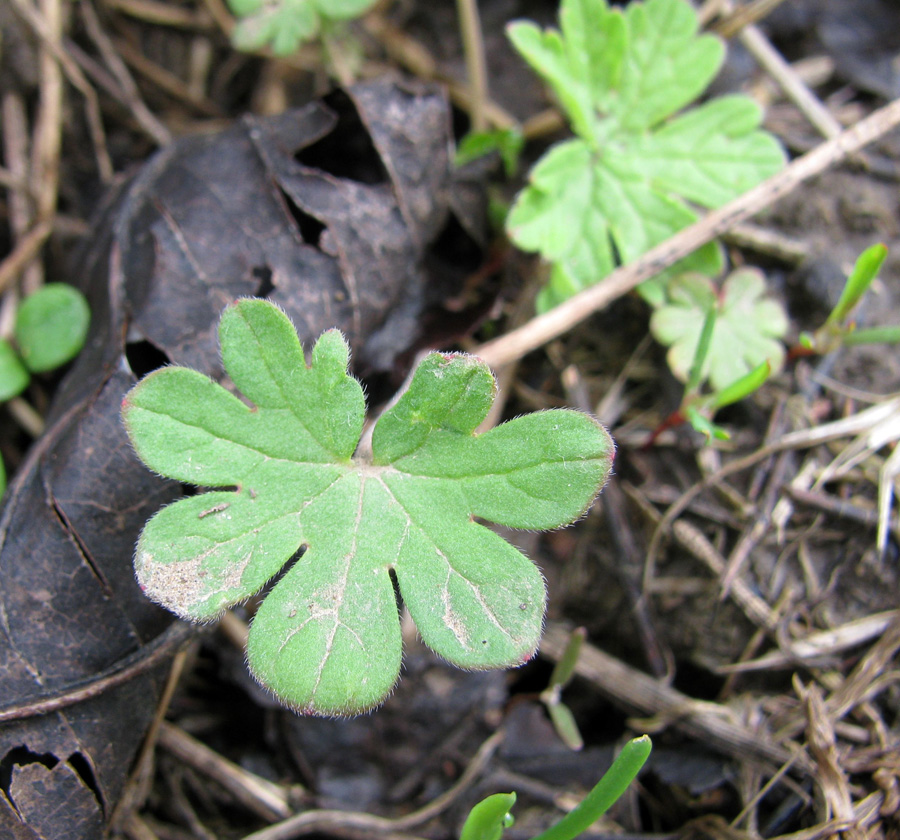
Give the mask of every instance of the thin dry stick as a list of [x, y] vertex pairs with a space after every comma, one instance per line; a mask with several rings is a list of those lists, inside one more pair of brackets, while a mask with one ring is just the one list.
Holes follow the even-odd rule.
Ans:
[[209, 777], [231, 793], [233, 797], [256, 815], [269, 822], [286, 819], [291, 813], [286, 789], [235, 764], [173, 724], [162, 721], [159, 731], [159, 743], [161, 747], [189, 766]]
[[822, 136], [829, 139], [838, 136], [843, 128], [803, 81], [797, 73], [771, 44], [762, 32], [755, 26], [749, 25], [740, 32], [739, 39], [756, 60], [774, 79], [784, 92]]
[[[8, 91], [3, 94], [2, 111], [3, 153], [11, 172], [28, 186], [27, 190], [15, 190], [10, 192], [8, 206], [10, 232], [18, 250], [27, 237], [34, 220], [34, 211], [38, 198], [32, 189], [30, 158], [30, 145], [28, 117], [24, 100], [18, 93]], [[40, 268], [33, 261], [36, 252], [21, 262], [14, 261], [15, 273], [7, 279], [7, 285], [24, 272], [39, 273], [35, 276], [40, 277]], [[11, 298], [4, 302], [4, 332], [9, 323], [9, 315], [16, 305], [15, 299]]]
[[487, 119], [485, 113], [485, 104], [488, 98], [488, 83], [483, 38], [478, 10], [475, 0], [457, 0], [457, 10], [461, 36], [465, 58], [468, 86], [470, 97], [470, 117], [472, 130], [477, 132], [484, 131], [487, 127]]
[[823, 143], [756, 187], [655, 247], [633, 262], [617, 269], [597, 285], [584, 290], [548, 312], [535, 317], [525, 325], [481, 346], [473, 351], [492, 366], [498, 367], [520, 358], [569, 330], [643, 282], [788, 194], [805, 181], [848, 157], [900, 124], [900, 99], [896, 99], [835, 138]]
[[[796, 757], [782, 745], [723, 714], [728, 709], [715, 704], [698, 701], [585, 642], [576, 665], [576, 673], [589, 680], [602, 695], [626, 709], [668, 719], [673, 727], [701, 740], [723, 754], [771, 762], [779, 766], [793, 758], [806, 773], [812, 768], [805, 756]], [[541, 644], [541, 654], [557, 662], [568, 644], [569, 632], [561, 624], [550, 622]]]
[[[41, 76], [39, 105], [33, 134], [31, 187], [37, 198], [36, 218], [41, 221], [52, 220], [57, 205], [62, 125], [63, 84], [61, 71], [54, 57], [46, 47], [41, 49], [40, 62]], [[59, 0], [41, 0], [40, 7], [54, 45], [58, 48], [62, 35], [62, 9]], [[43, 281], [43, 270], [40, 263], [35, 263], [36, 269], [23, 289], [26, 293], [36, 291]]]
[[187, 648], [183, 648], [175, 655], [162, 693], [157, 704], [154, 716], [146, 730], [141, 748], [137, 758], [133, 764], [122, 793], [109, 820], [110, 833], [117, 831], [121, 825], [127, 822], [127, 818], [145, 803], [152, 787], [155, 756], [160, 727], [168, 710], [186, 664], [188, 653]]
[[777, 8], [784, 0], [752, 0], [750, 2], [729, 13], [727, 17], [713, 27], [713, 30], [726, 39], [731, 37], [742, 29], [761, 20]]
[[150, 110], [141, 97], [138, 87], [121, 57], [104, 31], [93, 7], [88, 0], [81, 0], [80, 9], [88, 33], [103, 58], [106, 65], [117, 80], [123, 101], [136, 120], [160, 146], [166, 146], [171, 140], [171, 133]]
[[112, 179], [114, 172], [107, 148], [97, 93], [87, 80], [77, 65], [59, 44], [55, 43], [46, 22], [26, 0], [12, 0], [14, 6], [25, 23], [33, 30], [44, 46], [56, 59], [69, 81], [84, 97], [86, 104], [86, 116], [101, 179], [108, 182]]
[[657, 525], [648, 547], [645, 562], [647, 580], [655, 566], [662, 539], [674, 522], [703, 491], [719, 484], [728, 477], [744, 470], [775, 453], [789, 449], [811, 448], [815, 445], [866, 431], [887, 417], [895, 415], [900, 408], [900, 397], [885, 400], [855, 415], [808, 429], [787, 433], [776, 440], [747, 455], [732, 461], [686, 490], [667, 510]]
[[163, 26], [193, 30], [212, 28], [212, 20], [201, 10], [195, 11], [191, 9], [173, 6], [169, 0], [103, 0], [104, 5], [147, 23]]
[[0, 264], [0, 293], [6, 290], [25, 268], [37, 255], [52, 230], [51, 225], [47, 220], [39, 223], [19, 239], [14, 249]]
[[181, 78], [150, 60], [141, 52], [123, 39], [115, 39], [114, 44], [115, 50], [124, 61], [138, 73], [162, 90], [166, 94], [187, 104], [205, 116], [221, 118], [226, 115], [217, 104], [205, 96], [191, 91]]
[[501, 728], [484, 741], [458, 780], [451, 788], [423, 807], [400, 818], [392, 819], [376, 816], [366, 813], [326, 810], [310, 810], [293, 816], [284, 821], [247, 836], [243, 840], [286, 840], [313, 833], [333, 833], [338, 829], [357, 830], [366, 836], [384, 837], [399, 834], [426, 822], [450, 806], [459, 796], [483, 771], [502, 742], [505, 732]]

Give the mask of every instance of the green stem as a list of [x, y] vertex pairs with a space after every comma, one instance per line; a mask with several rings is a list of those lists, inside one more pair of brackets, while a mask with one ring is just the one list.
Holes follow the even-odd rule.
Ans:
[[571, 840], [588, 828], [616, 802], [635, 778], [649, 756], [652, 744], [649, 737], [645, 735], [630, 741], [626, 744], [607, 772], [581, 803], [561, 820], [553, 826], [532, 840]]

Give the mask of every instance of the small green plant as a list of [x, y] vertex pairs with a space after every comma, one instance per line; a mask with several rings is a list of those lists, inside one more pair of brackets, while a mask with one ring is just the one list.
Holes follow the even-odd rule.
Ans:
[[856, 261], [843, 289], [838, 302], [822, 326], [812, 333], [801, 333], [798, 346], [792, 352], [793, 356], [828, 353], [843, 346], [880, 343], [891, 344], [900, 343], [900, 326], [886, 326], [858, 329], [852, 317], [853, 312], [877, 276], [888, 254], [887, 248], [882, 244], [875, 244], [864, 251]]
[[765, 297], [765, 278], [756, 268], [741, 268], [731, 272], [719, 291], [708, 277], [689, 273], [673, 279], [666, 288], [666, 303], [653, 313], [650, 324], [652, 334], [661, 343], [670, 347], [666, 360], [674, 375], [686, 384], [680, 407], [655, 432], [654, 439], [663, 429], [686, 422], [708, 438], [727, 439], [728, 433], [711, 421], [718, 410], [745, 398], [759, 388], [771, 374], [781, 369], [786, 354], [781, 340], [788, 329], [787, 315], [777, 301]]
[[161, 510], [144, 526], [134, 558], [139, 582], [148, 596], [193, 622], [213, 619], [226, 607], [249, 598], [294, 560], [260, 605], [250, 630], [247, 661], [254, 676], [287, 704], [303, 712], [327, 715], [355, 714], [381, 703], [399, 677], [401, 642], [393, 577], [425, 643], [457, 666], [474, 669], [516, 666], [531, 658], [538, 644], [545, 607], [545, 584], [535, 564], [474, 518], [481, 518], [516, 528], [545, 529], [566, 525], [583, 514], [609, 474], [614, 446], [605, 430], [588, 415], [556, 409], [523, 416], [476, 436], [473, 431], [488, 415], [496, 384], [486, 364], [469, 355], [432, 353], [417, 367], [407, 391], [376, 421], [369, 445], [360, 445], [366, 409], [361, 385], [347, 373], [349, 348], [335, 329], [318, 338], [308, 365], [295, 330], [284, 313], [266, 300], [244, 299], [225, 309], [218, 328], [224, 369], [250, 405], [197, 371], [172, 366], [150, 373], [124, 398], [123, 419], [137, 453], [152, 470], [176, 480], [218, 489], [186, 498]]
[[514, 127], [489, 131], [471, 132], [464, 136], [459, 143], [456, 154], [455, 161], [456, 166], [462, 166], [476, 159], [491, 153], [497, 153], [503, 165], [505, 174], [508, 178], [513, 176], [518, 168], [520, 155], [524, 147], [525, 140], [521, 131]]
[[361, 15], [373, 5], [376, 0], [228, 0], [229, 8], [239, 19], [232, 33], [232, 43], [236, 49], [248, 51], [258, 50], [268, 45], [275, 56], [286, 56], [296, 51], [300, 44], [316, 37], [325, 29], [337, 23], [355, 18]]
[[697, 384], [707, 380], [714, 391], [721, 391], [767, 360], [773, 373], [778, 372], [784, 363], [785, 350], [781, 340], [788, 330], [788, 318], [779, 302], [765, 296], [766, 288], [764, 275], [756, 268], [739, 268], [729, 274], [719, 290], [708, 277], [693, 272], [675, 278], [667, 285], [665, 302], [653, 312], [650, 323], [651, 334], [662, 344], [669, 347], [667, 361], [674, 375], [683, 382], [687, 382], [696, 358], [699, 342], [710, 313], [714, 314], [708, 346], [701, 366], [697, 374]]
[[[628, 741], [609, 769], [582, 802], [557, 823], [532, 840], [572, 840], [586, 830], [616, 802], [637, 776], [649, 756], [652, 746], [647, 735]], [[510, 811], [516, 800], [516, 793], [501, 793], [492, 795], [473, 807], [462, 828], [460, 840], [501, 840], [504, 829], [514, 824]]]
[[546, 708], [558, 736], [572, 750], [580, 750], [583, 746], [583, 740], [572, 711], [561, 699], [562, 691], [574, 675], [577, 663], [586, 635], [586, 628], [580, 627], [572, 631], [566, 648], [554, 667], [547, 688], [542, 691], [539, 698]]
[[[539, 253], [553, 265], [550, 281], [539, 297], [538, 308], [545, 311], [609, 274], [620, 263], [628, 263], [698, 218], [690, 203], [713, 209], [742, 193], [782, 167], [785, 155], [775, 138], [760, 129], [761, 111], [751, 99], [743, 95], [721, 96], [683, 113], [676, 113], [700, 97], [717, 73], [724, 56], [724, 44], [713, 35], [697, 35], [697, 17], [687, 0], [650, 0], [630, 3], [625, 9], [610, 8], [607, 0], [563, 0], [559, 12], [560, 30], [542, 30], [529, 21], [511, 24], [507, 31], [515, 47], [552, 88], [577, 137], [554, 145], [531, 170], [529, 184], [519, 195], [507, 219], [507, 232], [521, 249]], [[714, 276], [722, 271], [722, 253], [713, 242], [671, 268], [665, 277], [691, 270]], [[662, 303], [665, 284], [658, 278], [641, 285], [641, 294], [654, 305]]]
[[[90, 320], [89, 306], [83, 295], [74, 287], [60, 283], [49, 283], [24, 299], [16, 311], [12, 341], [0, 338], [0, 402], [5, 402], [19, 396], [31, 382], [31, 374], [49, 372], [73, 359], [83, 347]], [[6, 482], [5, 469], [0, 461], [0, 495], [5, 490]]]

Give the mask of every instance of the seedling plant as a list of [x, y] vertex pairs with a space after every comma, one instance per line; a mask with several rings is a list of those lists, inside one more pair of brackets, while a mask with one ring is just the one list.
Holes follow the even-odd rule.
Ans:
[[[586, 830], [616, 802], [639, 773], [651, 751], [651, 741], [647, 735], [628, 741], [609, 769], [582, 802], [561, 820], [532, 840], [572, 840]], [[465, 822], [459, 840], [501, 840], [504, 829], [513, 825], [513, 818], [510, 812], [516, 800], [516, 793], [498, 793], [487, 798], [474, 807]]]
[[[550, 280], [538, 299], [538, 310], [546, 310], [608, 275], [617, 265], [631, 261], [697, 219], [691, 204], [714, 209], [744, 192], [781, 168], [785, 155], [775, 138], [760, 128], [761, 110], [748, 96], [736, 95], [717, 97], [682, 112], [706, 90], [723, 63], [724, 42], [710, 34], [698, 35], [697, 17], [687, 0], [650, 0], [630, 3], [625, 9], [611, 8], [606, 0], [562, 0], [559, 15], [560, 29], [542, 30], [530, 21], [512, 23], [507, 31], [514, 46], [551, 87], [576, 137], [552, 146], [531, 170], [527, 187], [518, 195], [507, 220], [507, 231], [513, 242], [525, 251], [537, 252], [553, 265]], [[654, 306], [663, 304], [666, 278], [691, 270], [716, 277], [724, 267], [720, 249], [712, 242], [640, 287], [641, 294]]]
[[138, 579], [147, 595], [189, 621], [208, 621], [260, 591], [273, 577], [283, 574], [259, 606], [250, 630], [247, 655], [251, 673], [283, 702], [305, 713], [342, 716], [367, 710], [384, 700], [400, 674], [401, 644], [394, 581], [425, 643], [448, 662], [471, 669], [512, 667], [531, 659], [539, 641], [547, 596], [538, 567], [475, 518], [516, 528], [545, 529], [563, 526], [583, 515], [609, 474], [614, 447], [606, 431], [588, 415], [566, 409], [540, 412], [514, 419], [480, 435], [473, 434], [490, 409], [497, 387], [486, 364], [468, 355], [432, 353], [417, 367], [407, 391], [375, 423], [369, 446], [359, 445], [366, 414], [362, 386], [348, 374], [349, 348], [340, 333], [331, 329], [317, 340], [308, 364], [293, 326], [281, 310], [266, 300], [244, 299], [225, 309], [218, 328], [224, 369], [244, 400], [195, 370], [170, 366], [147, 375], [125, 398], [122, 411], [127, 431], [141, 460], [163, 476], [213, 489], [181, 500], [157, 512], [141, 533], [134, 560]]
[[798, 347], [792, 349], [791, 356], [798, 356], [827, 353], [845, 346], [868, 344], [900, 344], [900, 326], [886, 326], [858, 329], [852, 315], [875, 279], [888, 254], [887, 248], [879, 243], [867, 248], [856, 261], [837, 303], [822, 326], [812, 333], [801, 333]]
[[232, 33], [232, 43], [237, 50], [254, 51], [268, 46], [274, 56], [286, 56], [295, 52], [301, 44], [329, 31], [341, 23], [359, 17], [374, 4], [375, 0], [228, 0], [229, 7], [238, 19]]

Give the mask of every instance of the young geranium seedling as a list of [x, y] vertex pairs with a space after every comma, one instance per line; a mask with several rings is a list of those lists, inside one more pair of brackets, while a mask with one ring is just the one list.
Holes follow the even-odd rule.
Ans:
[[327, 331], [317, 340], [308, 365], [297, 335], [286, 315], [267, 300], [243, 299], [224, 310], [219, 329], [223, 367], [250, 405], [197, 371], [171, 366], [149, 374], [124, 398], [123, 418], [134, 447], [147, 466], [168, 478], [216, 489], [186, 498], [159, 511], [145, 526], [136, 549], [136, 573], [146, 594], [186, 619], [204, 621], [254, 594], [280, 572], [285, 571], [260, 606], [250, 629], [247, 661], [256, 678], [290, 706], [307, 713], [339, 715], [359, 713], [382, 702], [399, 677], [401, 640], [393, 577], [425, 643], [446, 660], [469, 669], [510, 667], [530, 659], [538, 644], [545, 607], [544, 580], [534, 564], [475, 517], [516, 528], [545, 529], [567, 525], [585, 512], [609, 474], [614, 447], [606, 431], [589, 416], [570, 410], [552, 410], [520, 417], [479, 436], [473, 433], [492, 405], [496, 384], [486, 364], [468, 355], [432, 353], [419, 365], [405, 394], [375, 423], [369, 452], [358, 449], [366, 412], [362, 386], [348, 374], [349, 349], [339, 331]]
[[[619, 262], [628, 263], [697, 219], [693, 205], [715, 209], [781, 169], [785, 154], [773, 136], [760, 129], [761, 111], [751, 98], [741, 95], [719, 96], [682, 112], [708, 88], [724, 60], [725, 43], [711, 34], [698, 34], [698, 16], [687, 0], [645, 0], [619, 8], [604, 0], [561, 0], [558, 29], [543, 30], [530, 21], [512, 22], [507, 31], [516, 50], [549, 83], [576, 136], [555, 145], [536, 163], [506, 222], [511, 240], [525, 251], [538, 252], [553, 265], [550, 281], [537, 300], [539, 310], [547, 310], [608, 275]], [[710, 243], [679, 263], [669, 274], [692, 270], [715, 276], [722, 268], [721, 252]], [[666, 285], [657, 278], [639, 286], [640, 293], [654, 306], [661, 304]]]

